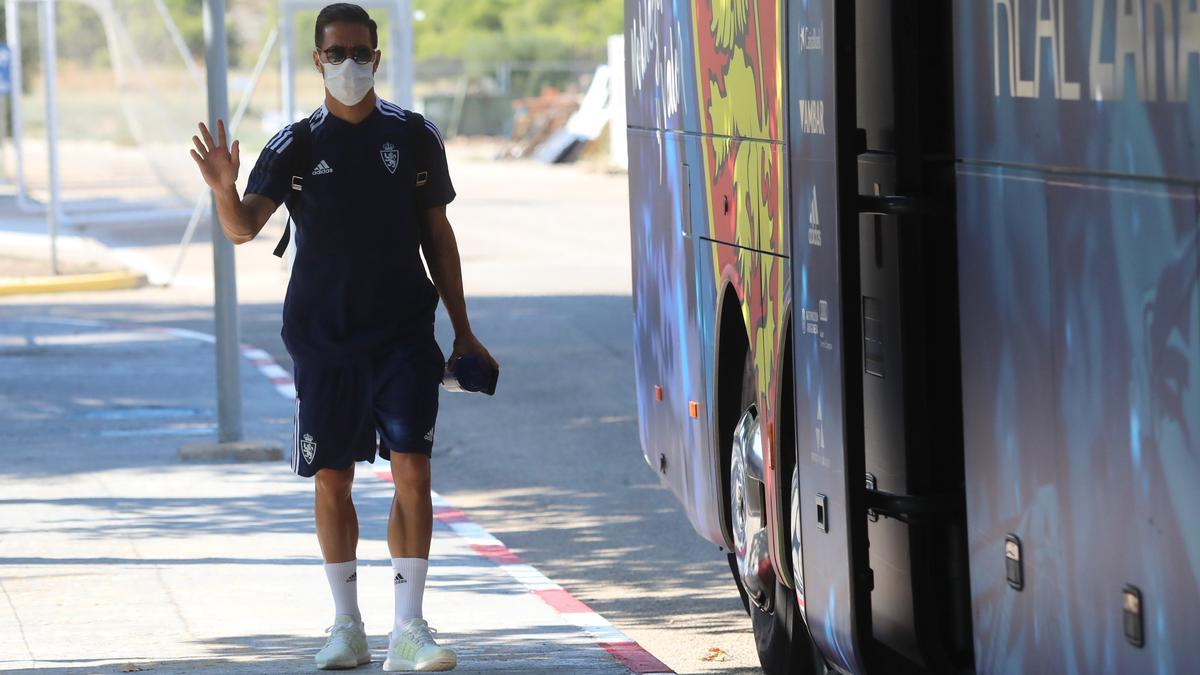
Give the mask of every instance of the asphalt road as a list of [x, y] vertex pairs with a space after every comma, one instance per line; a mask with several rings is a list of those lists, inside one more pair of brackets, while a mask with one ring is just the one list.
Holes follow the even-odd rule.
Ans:
[[[694, 533], [680, 507], [646, 464], [638, 442], [634, 396], [627, 191], [625, 176], [582, 167], [548, 167], [526, 162], [490, 163], [476, 147], [451, 149], [451, 169], [460, 198], [448, 210], [459, 239], [471, 318], [476, 332], [503, 365], [496, 398], [444, 393], [434, 467], [434, 488], [507, 544], [513, 551], [596, 610], [678, 672], [758, 672], [752, 636], [722, 553]], [[117, 292], [5, 299], [2, 317], [19, 313], [122, 320], [211, 332], [211, 250], [202, 237], [188, 249], [182, 272], [172, 287]], [[265, 349], [286, 367], [291, 364], [278, 336], [286, 268], [269, 254], [282, 223], [278, 218], [258, 240], [237, 249], [242, 341]], [[88, 234], [109, 245], [113, 256], [161, 276], [172, 265], [183, 224], [168, 222], [88, 229]], [[439, 318], [439, 337], [448, 354], [451, 336], [443, 313]]]

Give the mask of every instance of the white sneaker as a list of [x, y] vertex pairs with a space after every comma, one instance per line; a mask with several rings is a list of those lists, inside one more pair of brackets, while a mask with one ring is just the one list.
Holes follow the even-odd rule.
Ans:
[[405, 671], [445, 671], [455, 669], [458, 660], [452, 650], [438, 645], [432, 635], [428, 624], [424, 619], [414, 618], [408, 622], [398, 635], [394, 631], [390, 637], [387, 657], [383, 665], [383, 670], [388, 672]]
[[326, 630], [330, 635], [325, 645], [315, 656], [316, 665], [320, 669], [350, 669], [369, 663], [371, 658], [363, 625], [348, 615], [340, 615], [335, 618], [335, 623]]

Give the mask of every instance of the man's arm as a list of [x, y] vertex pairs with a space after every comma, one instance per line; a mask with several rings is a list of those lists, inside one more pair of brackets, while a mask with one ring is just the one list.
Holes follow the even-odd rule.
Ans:
[[244, 199], [239, 197], [236, 187], [236, 182], [240, 165], [239, 141], [235, 141], [227, 148], [225, 127], [222, 120], [218, 120], [217, 127], [218, 137], [215, 143], [206, 126], [201, 122], [199, 129], [202, 137], [192, 136], [195, 149], [191, 151], [191, 156], [198, 166], [206, 183], [214, 192], [218, 220], [226, 237], [235, 244], [241, 244], [254, 239], [278, 207], [270, 198], [256, 194], [247, 194]]
[[454, 232], [446, 214], [446, 207], [443, 205], [427, 209], [425, 213], [425, 226], [423, 230], [422, 245], [432, 278], [448, 314], [455, 333], [454, 350], [450, 360], [451, 364], [460, 356], [470, 353], [480, 356], [497, 368], [496, 361], [474, 335], [471, 328], [465, 302], [462, 279], [461, 261]]
[[223, 232], [228, 239], [235, 244], [241, 244], [253, 240], [265, 225], [278, 207], [272, 200], [264, 196], [251, 193], [239, 199], [235, 185], [216, 192], [217, 215]]

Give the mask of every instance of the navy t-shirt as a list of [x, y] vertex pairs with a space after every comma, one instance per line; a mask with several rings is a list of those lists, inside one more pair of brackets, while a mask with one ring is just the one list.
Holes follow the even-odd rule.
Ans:
[[[312, 131], [309, 158], [300, 157], [289, 126], [274, 136], [264, 149], [249, 177], [246, 193], [262, 194], [278, 204], [286, 202], [296, 224], [294, 265], [283, 308], [283, 340], [294, 359], [342, 362], [374, 356], [408, 336], [431, 331], [438, 295], [427, 275], [419, 253], [421, 219], [427, 209], [447, 204], [455, 198], [441, 136], [433, 124], [381, 99], [373, 113], [356, 125], [333, 116], [323, 105], [307, 120]], [[293, 175], [299, 165], [302, 191], [293, 190]]]

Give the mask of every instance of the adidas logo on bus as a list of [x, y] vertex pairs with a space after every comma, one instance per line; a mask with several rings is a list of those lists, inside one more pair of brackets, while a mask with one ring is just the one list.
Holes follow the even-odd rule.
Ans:
[[312, 170], [312, 176], [328, 174], [333, 172], [333, 170], [328, 164], [325, 160], [321, 160], [317, 166]]

